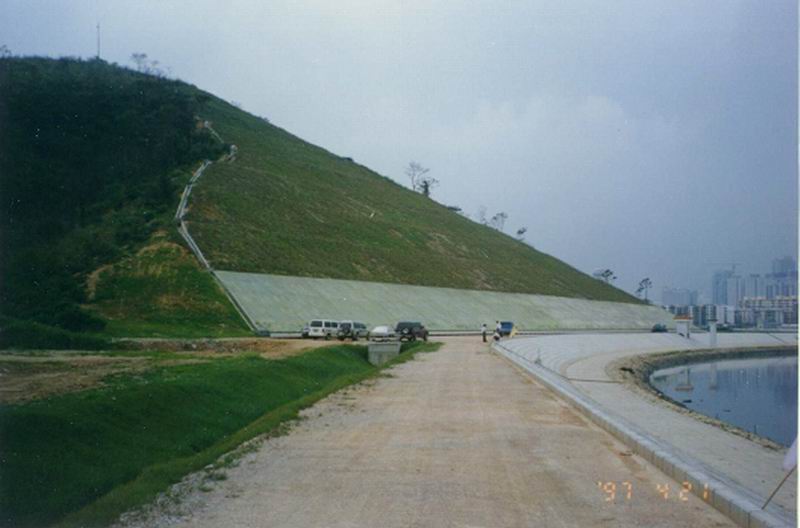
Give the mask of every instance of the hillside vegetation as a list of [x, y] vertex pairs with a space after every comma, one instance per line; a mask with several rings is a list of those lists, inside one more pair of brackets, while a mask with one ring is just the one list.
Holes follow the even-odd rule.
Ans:
[[[0, 314], [17, 321], [29, 321], [54, 327], [53, 343], [79, 342], [62, 332], [92, 333], [108, 336], [236, 336], [249, 331], [211, 276], [201, 269], [176, 233], [172, 218], [183, 187], [203, 159], [218, 160], [206, 172], [191, 197], [188, 216], [190, 230], [215, 269], [541, 294], [629, 302], [636, 299], [512, 238], [466, 218], [350, 160], [329, 153], [186, 83], [146, 75], [98, 60], [3, 58], [0, 62], [0, 248]], [[26, 345], [17, 339], [33, 326], [15, 323], [18, 333], [0, 335], [1, 346]], [[239, 147], [235, 161], [220, 161], [232, 143]], [[208, 119], [222, 140], [202, 125]]]
[[[171, 221], [183, 186], [202, 159], [214, 159], [228, 150], [195, 119], [210, 97], [185, 84], [145, 75], [96, 60], [20, 58], [0, 58], [0, 301], [0, 312], [19, 322], [4, 325], [0, 346], [68, 346], [76, 340], [63, 332], [106, 332], [106, 327], [131, 330], [133, 335], [184, 334], [187, 330], [206, 335], [245, 333], [247, 328], [209, 275], [201, 271], [189, 252], [179, 245]], [[141, 252], [145, 246], [164, 245], [165, 235], [174, 250], [154, 266], [154, 252]], [[18, 321], [33, 321], [56, 328], [52, 330]], [[37, 340], [27, 339], [25, 329], [37, 334]], [[96, 292], [99, 304], [89, 307]]]
[[489, 227], [481, 225], [346, 158], [339, 157], [306, 142], [268, 123], [213, 97], [204, 111], [224, 140], [239, 146], [236, 162], [212, 165], [193, 195], [189, 219], [193, 235], [215, 269], [358, 280], [529, 293], [637, 303], [637, 299]]

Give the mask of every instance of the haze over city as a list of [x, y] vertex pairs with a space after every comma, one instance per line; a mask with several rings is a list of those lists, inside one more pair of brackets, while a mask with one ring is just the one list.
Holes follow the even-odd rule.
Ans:
[[403, 171], [411, 159], [423, 164], [440, 183], [432, 196], [443, 204], [458, 206], [475, 219], [481, 205], [490, 214], [508, 212], [507, 234], [526, 226], [528, 243], [589, 273], [599, 268], [613, 269], [619, 286], [631, 292], [644, 276], [653, 279], [652, 299], [665, 285], [710, 291], [712, 272], [736, 261], [742, 273], [767, 273], [774, 258], [797, 254], [797, 5], [793, 2], [723, 1], [479, 3], [379, 2], [155, 2], [7, 1], [0, 4], [0, 40], [13, 54], [92, 57], [96, 52], [96, 24], [100, 24], [101, 58], [132, 67], [131, 53], [145, 53], [173, 76], [198, 85], [336, 154], [349, 157], [407, 186]]

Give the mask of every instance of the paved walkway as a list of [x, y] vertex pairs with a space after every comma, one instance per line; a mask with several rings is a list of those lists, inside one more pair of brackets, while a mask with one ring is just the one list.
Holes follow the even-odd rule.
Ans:
[[[654, 398], [645, 398], [627, 385], [576, 381], [571, 384], [600, 405], [656, 438], [672, 446], [679, 457], [700, 462], [715, 475], [744, 488], [761, 503], [785, 475], [781, 467], [785, 451], [776, 451], [679, 412]], [[505, 341], [504, 345], [533, 362], [538, 358], [544, 367], [574, 379], [610, 380], [605, 368], [610, 362], [635, 355], [673, 350], [708, 348], [708, 334], [694, 334], [690, 341], [674, 334], [626, 334], [620, 335], [569, 335], [528, 337]], [[718, 334], [718, 345], [725, 348], [784, 345], [797, 346], [797, 337], [793, 334]], [[796, 479], [790, 479], [772, 501], [796, 517]]]
[[[392, 527], [425, 526], [437, 527], [632, 526], [733, 526], [729, 520], [694, 496], [679, 497], [680, 486], [581, 416], [532, 378], [473, 338], [448, 338], [443, 348], [391, 369], [390, 375], [336, 394], [305, 411], [305, 418], [288, 435], [267, 440], [257, 452], [245, 456], [238, 467], [227, 470], [227, 480], [205, 483], [214, 489], [194, 492], [181, 502], [182, 511], [165, 513], [141, 521], [145, 526], [172, 525], [199, 527]], [[656, 487], [668, 484], [672, 491], [666, 500]]]

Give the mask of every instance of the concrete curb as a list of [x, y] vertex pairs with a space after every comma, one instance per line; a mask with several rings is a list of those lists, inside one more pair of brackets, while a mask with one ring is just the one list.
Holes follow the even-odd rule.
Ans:
[[565, 399], [591, 421], [624, 443], [637, 454], [654, 465], [668, 476], [679, 482], [691, 484], [691, 491], [702, 500], [708, 503], [739, 525], [746, 528], [783, 528], [797, 526], [791, 514], [776, 505], [771, 505], [765, 510], [761, 509], [762, 499], [740, 485], [719, 474], [701, 462], [680, 454], [670, 445], [656, 439], [643, 430], [605, 408], [564, 380], [535, 362], [507, 348], [501, 342], [492, 344], [493, 350], [533, 375], [552, 390]]

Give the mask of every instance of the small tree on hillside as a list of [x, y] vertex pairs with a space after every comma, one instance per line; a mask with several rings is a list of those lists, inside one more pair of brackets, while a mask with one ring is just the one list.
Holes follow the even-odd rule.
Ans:
[[488, 225], [488, 221], [486, 216], [487, 212], [487, 207], [482, 205], [478, 207], [477, 214], [477, 221], [482, 224], [484, 225]]
[[617, 278], [613, 271], [609, 269], [602, 269], [596, 271], [593, 275], [596, 279], [600, 280], [608, 284], [612, 281], [617, 279]]
[[159, 67], [159, 61], [155, 60], [149, 60], [147, 53], [133, 53], [131, 56], [131, 60], [136, 64], [136, 68], [139, 72], [158, 77], [165, 77], [165, 71]]
[[426, 197], [430, 197], [431, 191], [433, 187], [438, 186], [439, 182], [437, 179], [430, 177], [424, 176], [418, 180], [419, 191]]
[[411, 161], [405, 170], [405, 174], [410, 178], [412, 190], [419, 192], [428, 197], [430, 197], [431, 192], [434, 187], [438, 186], [439, 182], [436, 178], [426, 176], [430, 169], [424, 167], [420, 164], [414, 161]]
[[503, 232], [505, 222], [508, 218], [508, 214], [504, 212], [499, 212], [492, 217], [490, 222], [490, 226], [499, 231]]
[[136, 65], [136, 70], [143, 73], [146, 67], [148, 57], [146, 53], [136, 53], [136, 52], [131, 55], [131, 59]]
[[636, 293], [639, 297], [644, 292], [644, 298], [645, 302], [649, 303], [648, 296], [648, 291], [652, 286], [652, 282], [649, 278], [645, 278], [640, 281]]
[[411, 186], [412, 190], [417, 191], [419, 190], [420, 179], [426, 174], [428, 173], [430, 169], [424, 167], [420, 164], [412, 160], [405, 169], [405, 173], [409, 178], [411, 182]]
[[527, 227], [522, 226], [524, 227], [519, 228], [516, 233], [517, 238], [520, 242], [524, 240], [524, 236], [527, 231]]

